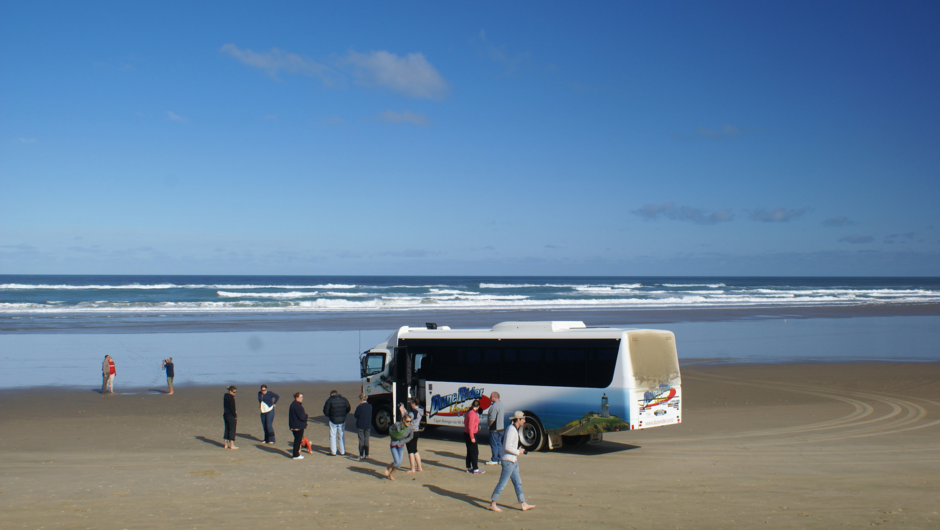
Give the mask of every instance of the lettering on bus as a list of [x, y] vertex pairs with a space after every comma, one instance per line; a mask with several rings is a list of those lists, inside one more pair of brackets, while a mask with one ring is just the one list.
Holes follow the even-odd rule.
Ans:
[[[460, 387], [456, 393], [444, 395], [432, 395], [430, 402], [430, 415], [436, 415], [449, 408], [462, 403], [483, 397], [484, 393], [484, 388], [479, 388], [473, 387], [469, 388], [465, 387]], [[456, 410], [449, 414], [441, 414], [444, 415], [456, 415]]]

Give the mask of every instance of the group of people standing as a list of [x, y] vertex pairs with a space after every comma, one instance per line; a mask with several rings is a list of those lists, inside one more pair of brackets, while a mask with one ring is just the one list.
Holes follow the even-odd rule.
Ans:
[[[509, 419], [510, 425], [505, 428], [505, 411], [498, 392], [493, 392], [490, 397], [491, 403], [487, 411], [486, 422], [489, 429], [492, 456], [486, 465], [502, 465], [500, 477], [492, 494], [489, 509], [496, 512], [502, 512], [496, 503], [507, 483], [512, 482], [523, 512], [536, 507], [525, 502], [517, 457], [526, 451], [520, 444], [519, 429], [526, 423], [523, 411], [516, 411]], [[405, 452], [409, 455], [411, 467], [408, 473], [423, 472], [417, 445], [424, 411], [417, 400], [409, 400], [407, 405], [399, 403], [400, 420], [390, 426], [389, 433], [392, 462], [386, 466], [385, 476], [394, 481], [394, 472], [402, 466]], [[323, 406], [323, 413], [329, 421], [330, 435], [330, 456], [346, 455], [344, 435], [346, 419], [351, 410], [348, 400], [333, 390]], [[302, 445], [312, 452], [310, 443], [304, 436], [309, 417], [303, 406], [304, 395], [297, 391], [289, 408], [288, 425], [293, 435], [292, 459], [299, 460], [305, 458], [300, 453]], [[466, 468], [468, 473], [483, 474], [478, 465], [477, 435], [480, 427], [481, 400], [473, 400], [470, 408], [464, 415], [464, 437], [467, 449]], [[372, 421], [372, 407], [365, 394], [360, 394], [360, 404], [353, 413], [359, 440], [359, 461], [369, 457], [369, 443]], [[273, 424], [275, 408], [280, 397], [262, 384], [258, 396], [265, 445], [275, 443]], [[223, 416], [225, 427], [223, 448], [238, 449], [235, 445], [237, 415], [235, 402], [236, 386], [229, 386], [223, 398]]]

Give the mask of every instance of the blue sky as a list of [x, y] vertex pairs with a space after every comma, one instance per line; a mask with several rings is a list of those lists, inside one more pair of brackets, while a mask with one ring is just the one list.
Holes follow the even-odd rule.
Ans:
[[0, 13], [0, 273], [227, 274], [940, 275], [940, 31], [940, 5], [934, 2], [482, 3], [192, 3], [3, 2]]

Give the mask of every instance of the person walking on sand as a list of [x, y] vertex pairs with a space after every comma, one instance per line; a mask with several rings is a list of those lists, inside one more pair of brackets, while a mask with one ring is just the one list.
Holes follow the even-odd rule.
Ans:
[[393, 475], [394, 471], [400, 467], [404, 454], [406, 444], [412, 439], [413, 434], [413, 430], [410, 424], [409, 418], [403, 404], [399, 404], [399, 411], [401, 415], [401, 420], [392, 424], [389, 429], [390, 444], [390, 448], [392, 456], [392, 461], [386, 468], [385, 474], [390, 480], [394, 481]]
[[419, 405], [417, 400], [409, 400], [409, 406], [412, 411], [408, 413], [411, 419], [411, 425], [414, 432], [412, 439], [406, 445], [406, 449], [409, 457], [411, 468], [407, 473], [423, 472], [420, 455], [418, 452], [418, 444], [419, 434], [421, 430], [420, 423], [424, 411]]
[[163, 361], [163, 368], [166, 372], [167, 382], [169, 390], [168, 395], [173, 395], [174, 391], [173, 387], [173, 383], [175, 375], [175, 371], [174, 366], [173, 359], [174, 358], [170, 357]]
[[476, 435], [479, 430], [479, 417], [480, 401], [476, 399], [472, 401], [469, 411], [464, 414], [464, 438], [467, 450], [466, 463], [466, 469], [468, 473], [481, 474], [486, 473], [478, 468], [478, 457], [479, 451], [476, 439]]
[[227, 392], [223, 398], [223, 417], [225, 428], [223, 439], [223, 448], [228, 449], [236, 450], [235, 441], [237, 422], [237, 415], [235, 397], [237, 390], [236, 386], [227, 386]]
[[273, 423], [275, 412], [275, 406], [279, 399], [279, 395], [273, 392], [269, 391], [266, 384], [262, 384], [258, 394], [258, 398], [260, 405], [260, 416], [264, 434], [263, 443], [275, 445], [275, 433], [273, 427]]
[[303, 394], [298, 392], [293, 395], [294, 399], [289, 408], [289, 425], [294, 437], [292, 458], [296, 460], [305, 458], [300, 453], [301, 444], [304, 438], [304, 430], [307, 428], [308, 416], [303, 407]]
[[366, 394], [359, 394], [360, 403], [354, 413], [358, 437], [359, 461], [369, 457], [369, 442], [371, 430], [372, 414], [372, 405], [368, 403]]
[[491, 403], [487, 410], [487, 423], [490, 437], [489, 441], [492, 454], [491, 459], [485, 463], [488, 465], [498, 465], [501, 461], [505, 420], [504, 406], [500, 399], [499, 393], [494, 391], [490, 394]]
[[330, 431], [330, 448], [331, 456], [336, 456], [338, 450], [340, 455], [345, 455], [344, 433], [347, 416], [352, 409], [347, 399], [340, 395], [336, 390], [331, 390], [330, 396], [324, 404], [323, 411], [324, 415], [328, 418]]
[[519, 434], [518, 430], [525, 422], [525, 414], [521, 411], [516, 411], [510, 419], [511, 424], [506, 430], [501, 463], [502, 468], [500, 478], [491, 497], [491, 502], [489, 509], [495, 512], [503, 512], [497, 505], [497, 501], [507, 482], [512, 481], [518, 501], [520, 502], [522, 511], [527, 511], [536, 507], [535, 505], [529, 505], [525, 500], [522, 488], [522, 482], [519, 474], [518, 455], [525, 453], [525, 449], [519, 446]]
[[109, 393], [113, 394], [113, 381], [116, 374], [115, 364], [112, 357], [109, 355], [105, 355], [102, 367], [103, 373], [103, 382], [101, 394]]

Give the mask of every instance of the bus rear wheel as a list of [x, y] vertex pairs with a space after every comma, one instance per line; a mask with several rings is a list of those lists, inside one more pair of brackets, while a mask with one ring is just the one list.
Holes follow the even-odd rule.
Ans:
[[393, 414], [391, 405], [387, 403], [383, 403], [376, 406], [373, 418], [373, 425], [377, 433], [383, 435], [388, 434], [390, 426], [393, 422]]
[[528, 452], [539, 451], [546, 445], [546, 438], [544, 430], [541, 423], [535, 415], [529, 412], [525, 412], [525, 422], [519, 430], [520, 445]]

